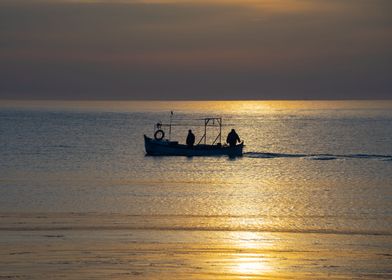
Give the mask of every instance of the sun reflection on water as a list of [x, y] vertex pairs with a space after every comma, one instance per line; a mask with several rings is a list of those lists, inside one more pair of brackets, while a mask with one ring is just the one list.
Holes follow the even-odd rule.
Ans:
[[252, 275], [258, 274], [256, 275], [267, 272], [272, 270], [271, 269], [266, 261], [262, 257], [255, 255], [257, 256], [251, 257], [243, 257], [236, 259], [236, 264], [233, 268], [234, 272], [237, 273], [245, 275], [253, 274]]
[[232, 264], [229, 269], [231, 274], [242, 275], [260, 275], [274, 271], [270, 261], [268, 261], [268, 252], [274, 245], [271, 238], [266, 235], [267, 234], [256, 232], [231, 232], [229, 235], [229, 239], [232, 243], [231, 246], [239, 249], [238, 253], [235, 253], [232, 260]]
[[[231, 228], [244, 229], [244, 231], [237, 231], [227, 232], [225, 238], [227, 241], [227, 246], [236, 250], [231, 257], [230, 265], [226, 269], [227, 273], [243, 277], [249, 276], [253, 277], [272, 273], [274, 269], [271, 263], [271, 253], [276, 245], [276, 239], [267, 233], [262, 232], [252, 231], [251, 228], [257, 228], [264, 221], [257, 217], [251, 217], [243, 216], [243, 219], [233, 219], [229, 221]], [[244, 204], [236, 199], [228, 199], [225, 205], [228, 212], [240, 215], [260, 212], [259, 206], [255, 204]]]
[[269, 114], [284, 113], [288, 110], [297, 109], [306, 109], [310, 108], [315, 109], [372, 109], [376, 108], [381, 109], [390, 109], [392, 105], [392, 101], [388, 100], [356, 101], [338, 101], [286, 100], [232, 100], [210, 101], [114, 101], [75, 101], [71, 100], [67, 101], [43, 100], [1, 100], [0, 104], [0, 108], [14, 108], [61, 109], [82, 110], [120, 112], [168, 112], [172, 111], [179, 112], [184, 112], [209, 113], [218, 111], [222, 113], [256, 113]]

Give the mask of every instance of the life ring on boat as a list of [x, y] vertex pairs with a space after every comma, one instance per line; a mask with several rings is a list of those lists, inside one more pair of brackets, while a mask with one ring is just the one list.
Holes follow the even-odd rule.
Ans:
[[164, 138], [165, 134], [163, 130], [160, 129], [158, 130], [154, 133], [154, 136], [155, 140], [162, 140]]

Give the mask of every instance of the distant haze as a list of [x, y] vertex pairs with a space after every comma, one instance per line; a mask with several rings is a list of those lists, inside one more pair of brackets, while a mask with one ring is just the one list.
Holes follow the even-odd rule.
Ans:
[[388, 0], [216, 0], [150, 0], [97, 1], [79, 0], [1, 0], [0, 5], [0, 99], [388, 99], [392, 98], [392, 1]]

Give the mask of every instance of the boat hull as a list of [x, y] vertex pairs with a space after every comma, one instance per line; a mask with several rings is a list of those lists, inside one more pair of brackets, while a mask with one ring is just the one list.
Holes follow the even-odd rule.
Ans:
[[148, 137], [144, 135], [145, 146], [146, 154], [154, 156], [217, 156], [226, 155], [231, 157], [242, 156], [244, 144], [242, 143], [234, 147], [214, 145], [196, 145], [191, 148], [187, 146], [176, 142], [172, 142], [165, 140], [156, 140]]

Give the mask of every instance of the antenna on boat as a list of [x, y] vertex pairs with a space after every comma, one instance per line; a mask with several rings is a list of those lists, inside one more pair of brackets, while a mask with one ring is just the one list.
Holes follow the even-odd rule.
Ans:
[[169, 131], [169, 140], [171, 140], [171, 132], [172, 118], [174, 113], [173, 112], [173, 111], [170, 112], [170, 116]]

